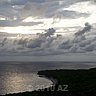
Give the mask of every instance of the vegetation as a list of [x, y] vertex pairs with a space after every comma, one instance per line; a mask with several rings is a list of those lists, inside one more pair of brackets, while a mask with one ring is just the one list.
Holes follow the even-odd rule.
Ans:
[[96, 96], [96, 69], [94, 68], [95, 69], [85, 70], [51, 70], [41, 71], [37, 73], [42, 76], [43, 75], [47, 76], [48, 78], [52, 78], [51, 77], [57, 80], [58, 80], [58, 82], [55, 86], [48, 88], [43, 89], [45, 90], [40, 90], [31, 92], [27, 92], [15, 94], [10, 94], [5, 96]]

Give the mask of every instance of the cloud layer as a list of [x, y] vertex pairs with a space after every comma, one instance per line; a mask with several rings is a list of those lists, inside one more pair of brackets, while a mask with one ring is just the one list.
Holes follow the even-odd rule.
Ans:
[[[9, 34], [9, 37], [5, 37], [4, 33], [2, 33], [0, 34], [4, 36], [3, 37], [0, 41], [1, 41], [0, 44], [0, 55], [5, 55], [3, 54], [10, 55], [38, 55], [36, 56], [43, 55], [53, 55], [69, 53], [94, 53], [95, 55], [96, 51], [96, 37], [95, 31], [96, 31], [95, 27], [96, 25], [92, 26], [93, 27], [89, 30], [85, 30], [84, 32], [85, 27], [86, 28], [86, 24], [89, 24], [87, 23], [86, 23], [84, 28], [81, 29], [77, 31], [77, 32], [66, 37], [66, 35], [62, 36], [63, 35], [55, 35], [56, 31], [55, 29], [51, 28], [50, 27], [47, 31], [46, 29], [45, 32], [41, 34], [33, 35], [27, 35], [29, 36], [23, 35], [15, 35]], [[76, 33], [80, 33], [80, 32], [83, 34], [77, 35], [76, 34]], [[88, 29], [90, 27], [88, 26], [87, 26]], [[95, 35], [93, 35], [94, 33]]]
[[[95, 8], [96, 10], [96, 5], [92, 1], [86, 0], [0, 0], [0, 55], [49, 55], [53, 55], [69, 53], [96, 53], [96, 20], [95, 22], [96, 15]], [[26, 30], [26, 32], [31, 32], [36, 35], [29, 34], [27, 35], [21, 34], [13, 34], [3, 33], [6, 32], [19, 33], [20, 29], [21, 30], [23, 34]], [[37, 32], [39, 31], [40, 33]]]
[[[59, 19], [57, 18], [64, 19], [75, 19], [81, 17], [87, 17], [91, 14], [89, 13], [80, 12], [76, 10], [73, 7], [74, 7], [74, 6], [71, 8], [70, 8], [72, 4], [73, 5], [77, 4], [79, 7], [78, 2], [82, 2], [82, 0], [73, 0], [75, 1], [69, 0], [51, 0], [53, 1], [47, 0], [0, 0], [0, 22], [1, 20], [0, 25], [1, 27], [5, 27], [10, 26], [10, 24], [11, 22], [11, 25], [18, 26], [22, 26], [25, 24], [22, 24], [27, 22], [21, 22], [25, 19], [29, 17], [35, 18], [39, 18], [36, 20], [43, 18], [41, 19], [52, 18]], [[36, 24], [34, 22], [30, 21], [28, 25], [28, 23], [24, 25], [29, 26], [31, 22], [32, 23]], [[73, 8], [73, 10], [71, 10], [72, 8]], [[42, 23], [44, 23], [43, 20]], [[19, 21], [19, 25], [18, 23]]]

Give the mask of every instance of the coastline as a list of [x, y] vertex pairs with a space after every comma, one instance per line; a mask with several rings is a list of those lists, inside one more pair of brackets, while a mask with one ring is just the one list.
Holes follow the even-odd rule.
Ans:
[[[49, 88], [44, 88], [42, 92], [42, 89], [33, 91], [31, 92], [15, 93], [14, 94], [2, 95], [0, 96], [95, 96], [96, 92], [95, 93], [96, 89], [96, 68], [91, 68], [93, 69], [89, 69], [83, 70], [85, 69], [73, 70], [74, 69], [70, 70], [66, 70], [68, 69], [62, 70], [64, 69], [60, 70], [50, 70], [40, 71], [39, 70], [38, 75], [44, 78], [46, 78], [50, 80], [52, 80], [53, 84], [55, 84], [55, 88], [58, 88], [59, 84], [60, 85], [68, 84], [68, 91], [60, 90], [58, 91], [57, 89], [53, 91], [49, 90], [46, 90]], [[56, 82], [55, 80], [56, 78]]]
[[58, 80], [52, 77], [47, 77], [46, 75], [42, 75], [38, 74], [40, 78], [41, 77], [47, 79], [53, 82], [52, 86], [53, 84], [53, 86], [58, 84]]

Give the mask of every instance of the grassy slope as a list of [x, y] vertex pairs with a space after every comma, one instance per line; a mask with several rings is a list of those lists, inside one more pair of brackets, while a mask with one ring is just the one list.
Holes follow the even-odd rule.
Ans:
[[[53, 70], [41, 71], [37, 73], [40, 75], [44, 75], [50, 78], [51, 77], [52, 77], [58, 80], [58, 84], [55, 87], [55, 91], [50, 91], [53, 88], [50, 87], [49, 89], [45, 89], [45, 90], [45, 91], [37, 91], [31, 92], [27, 92], [15, 94], [5, 95], [8, 96], [96, 96], [96, 69], [91, 69], [89, 70]], [[66, 87], [64, 85], [68, 85], [68, 88], [64, 91], [65, 90], [61, 91], [57, 91], [59, 87], [60, 90], [61, 86], [60, 88], [60, 85], [64, 86], [64, 87], [61, 88], [64, 89]], [[46, 91], [47, 90], [50, 90], [48, 91]], [[66, 91], [67, 90], [69, 91]]]

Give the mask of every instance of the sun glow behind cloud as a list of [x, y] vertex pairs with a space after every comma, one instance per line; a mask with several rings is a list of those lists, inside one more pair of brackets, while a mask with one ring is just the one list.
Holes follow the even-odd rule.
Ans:
[[42, 31], [41, 30], [37, 30], [37, 28], [34, 28], [34, 29], [28, 26], [27, 27], [21, 26], [17, 27], [6, 27], [2, 29], [1, 28], [1, 32], [5, 32], [14, 34], [18, 33], [16, 34], [32, 34], [41, 33]]

